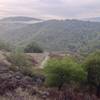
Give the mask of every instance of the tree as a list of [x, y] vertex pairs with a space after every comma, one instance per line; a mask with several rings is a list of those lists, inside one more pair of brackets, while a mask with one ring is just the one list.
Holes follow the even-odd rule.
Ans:
[[59, 88], [59, 91], [65, 83], [69, 84], [70, 83], [73, 81], [75, 82], [79, 82], [83, 81], [86, 77], [85, 78], [86, 74], [83, 68], [78, 64], [70, 58], [67, 57], [63, 59], [56, 59], [54, 58], [49, 60], [44, 68], [45, 73], [46, 77], [46, 81], [47, 85], [51, 86], [55, 86]]
[[84, 64], [88, 74], [87, 77], [88, 81], [87, 79], [89, 86], [90, 84], [90, 90], [92, 85], [93, 86], [96, 87], [97, 91], [97, 96], [100, 97], [100, 51], [97, 51], [97, 52], [90, 55], [88, 57], [85, 62], [85, 64]]
[[37, 43], [33, 42], [29, 44], [25, 47], [24, 52], [29, 53], [42, 53], [44, 51], [42, 49]]

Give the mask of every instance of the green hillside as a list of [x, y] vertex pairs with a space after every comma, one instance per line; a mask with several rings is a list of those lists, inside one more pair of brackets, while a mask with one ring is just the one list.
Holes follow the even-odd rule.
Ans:
[[1, 23], [0, 26], [0, 38], [5, 41], [15, 45], [18, 46], [22, 46], [26, 45], [32, 41], [34, 41], [40, 45], [46, 50], [51, 51], [64, 51], [69, 50], [73, 52], [85, 51], [85, 52], [89, 51], [87, 52], [93, 51], [97, 49], [100, 49], [100, 23], [98, 22], [81, 21], [77, 20], [48, 20], [50, 21], [46, 21], [33, 24], [17, 23]]

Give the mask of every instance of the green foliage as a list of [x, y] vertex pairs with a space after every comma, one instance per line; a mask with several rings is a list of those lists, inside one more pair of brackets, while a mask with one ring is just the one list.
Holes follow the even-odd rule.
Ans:
[[22, 72], [24, 74], [32, 76], [34, 75], [32, 65], [32, 63], [24, 53], [18, 51], [14, 51], [16, 52], [12, 52], [9, 56], [7, 56], [8, 61], [12, 63], [11, 69], [13, 70]]
[[86, 60], [84, 65], [88, 73], [88, 82], [89, 84], [97, 86], [100, 85], [100, 51], [97, 51], [97, 52], [90, 55]]
[[10, 46], [8, 43], [7, 43], [0, 41], [0, 50], [8, 51], [8, 52], [12, 50], [11, 44]]
[[46, 81], [47, 85], [52, 86], [58, 86], [58, 87], [64, 84], [64, 83], [79, 82], [84, 81], [86, 78], [86, 74], [83, 68], [73, 60], [71, 58], [67, 58], [67, 57], [63, 59], [50, 59], [47, 63], [44, 69], [46, 77]]
[[42, 49], [37, 43], [33, 42], [29, 44], [28, 44], [24, 50], [24, 52], [29, 53], [42, 53], [44, 51]]
[[[64, 51], [68, 50], [74, 52], [79, 52], [85, 55], [86, 55], [91, 52], [97, 50], [95, 49], [100, 49], [100, 23], [84, 21], [72, 20], [61, 20], [63, 21], [55, 20], [51, 20], [43, 22], [37, 24], [37, 23], [32, 24], [20, 23], [0, 23], [0, 37], [4, 40], [13, 44], [16, 46], [25, 46], [27, 43], [32, 41], [33, 39], [36, 43], [38, 40], [38, 44], [46, 50], [51, 51]], [[14, 33], [14, 35], [11, 34]], [[6, 28], [6, 32], [5, 30]]]

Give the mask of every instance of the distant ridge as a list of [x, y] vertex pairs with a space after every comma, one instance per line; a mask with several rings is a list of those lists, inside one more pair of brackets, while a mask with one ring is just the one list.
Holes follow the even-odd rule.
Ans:
[[100, 22], [100, 17], [92, 17], [90, 18], [85, 18], [82, 20], [89, 21], [96, 22]]
[[16, 16], [14, 17], [6, 17], [0, 20], [1, 21], [8, 21], [6, 22], [11, 21], [19, 21], [23, 22], [32, 21], [42, 21], [42, 19], [39, 19], [31, 17], [20, 16]]

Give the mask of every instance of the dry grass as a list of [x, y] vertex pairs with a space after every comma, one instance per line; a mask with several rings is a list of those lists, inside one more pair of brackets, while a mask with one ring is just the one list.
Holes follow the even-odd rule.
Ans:
[[0, 100], [44, 100], [40, 98], [38, 97], [40, 96], [35, 95], [31, 96], [28, 91], [22, 91], [22, 89], [20, 88], [18, 88], [15, 93], [8, 93], [4, 96], [0, 96]]

